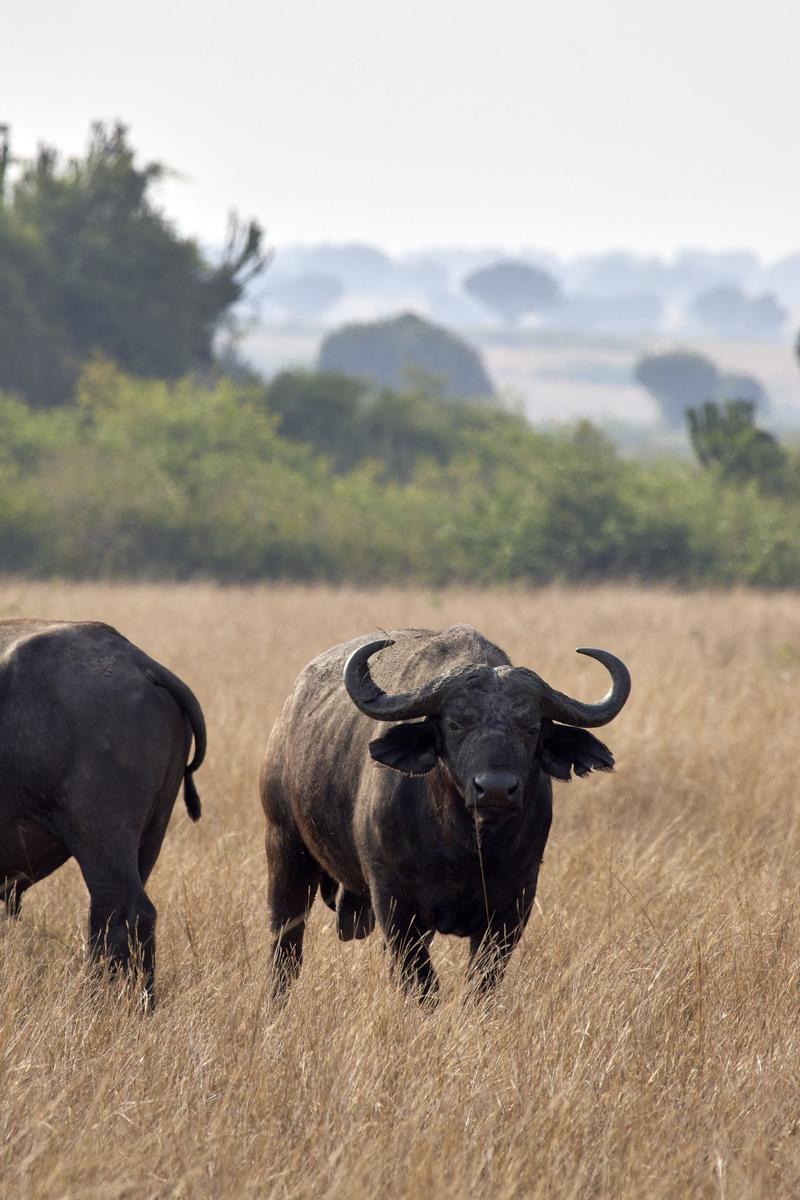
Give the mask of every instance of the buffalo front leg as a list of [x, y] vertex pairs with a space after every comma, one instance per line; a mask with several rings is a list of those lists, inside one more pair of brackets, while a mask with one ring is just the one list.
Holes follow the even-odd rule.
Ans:
[[500, 914], [492, 915], [484, 930], [479, 934], [472, 935], [470, 939], [470, 952], [467, 978], [474, 982], [478, 994], [483, 995], [494, 989], [504, 976], [511, 954], [519, 941], [527, 923], [533, 903], [535, 892], [535, 885]]
[[271, 993], [274, 1000], [283, 998], [288, 988], [297, 977], [301, 967], [306, 920], [317, 891], [321, 875], [321, 869], [303, 844], [298, 833], [268, 824], [266, 835], [266, 850], [268, 869], [268, 899], [270, 927], [273, 936], [271, 948]]
[[435, 1003], [440, 985], [430, 957], [429, 948], [433, 933], [421, 925], [411, 903], [380, 891], [373, 899], [373, 906], [391, 956], [394, 973], [403, 989], [417, 997], [420, 1002]]

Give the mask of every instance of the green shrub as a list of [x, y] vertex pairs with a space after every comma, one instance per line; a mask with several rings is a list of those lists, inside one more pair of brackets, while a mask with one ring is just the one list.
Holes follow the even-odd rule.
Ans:
[[[0, 553], [4, 570], [41, 575], [168, 577], [204, 575], [226, 580], [268, 579], [503, 583], [616, 578], [673, 581], [686, 585], [748, 583], [771, 587], [800, 585], [800, 538], [791, 491], [769, 494], [757, 484], [674, 460], [650, 464], [622, 459], [605, 436], [587, 422], [562, 432], [535, 432], [521, 418], [490, 408], [442, 402], [423, 392], [400, 395], [307, 375], [282, 378], [270, 387], [224, 381], [208, 387], [186, 379], [173, 383], [132, 379], [106, 361], [95, 361], [82, 373], [72, 404], [40, 412], [9, 396], [0, 396]], [[800, 476], [787, 454], [787, 472]]]

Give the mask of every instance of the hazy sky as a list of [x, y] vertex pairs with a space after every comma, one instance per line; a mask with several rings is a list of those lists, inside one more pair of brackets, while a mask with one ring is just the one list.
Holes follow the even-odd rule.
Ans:
[[800, 247], [800, 2], [789, 0], [291, 0], [162, 0], [123, 4], [102, 0], [1, 0], [0, 119], [11, 123], [16, 153], [30, 154], [40, 139], [72, 152], [82, 149], [91, 119], [121, 117], [143, 155], [169, 163], [182, 175], [163, 189], [164, 204], [183, 229], [220, 242], [230, 206], [265, 223], [271, 242], [369, 240], [396, 251], [436, 244], [539, 246], [565, 253], [619, 246], [666, 253], [681, 245], [754, 248], [771, 258]]

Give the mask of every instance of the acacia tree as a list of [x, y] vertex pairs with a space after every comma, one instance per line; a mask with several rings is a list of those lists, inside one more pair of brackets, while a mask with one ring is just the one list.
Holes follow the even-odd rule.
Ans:
[[717, 395], [720, 377], [716, 366], [702, 355], [692, 352], [679, 350], [643, 356], [636, 364], [634, 374], [636, 381], [649, 391], [656, 401], [665, 421], [672, 425], [682, 425], [687, 409], [698, 407]]
[[537, 312], [554, 304], [559, 297], [560, 289], [558, 281], [546, 271], [524, 262], [510, 260], [497, 263], [474, 271], [464, 279], [463, 286], [468, 293], [499, 315], [506, 323], [513, 324], [529, 313]]
[[25, 164], [0, 204], [0, 388], [19, 391], [34, 405], [53, 405], [67, 400], [81, 363], [99, 352], [134, 374], [174, 378], [212, 363], [215, 334], [247, 283], [263, 266], [262, 231], [256, 222], [242, 223], [232, 216], [221, 262], [210, 264], [194, 240], [180, 237], [152, 199], [153, 187], [165, 172], [161, 163], [138, 165], [124, 125], [94, 125], [85, 157], [63, 162], [52, 148], [41, 147], [34, 161]]

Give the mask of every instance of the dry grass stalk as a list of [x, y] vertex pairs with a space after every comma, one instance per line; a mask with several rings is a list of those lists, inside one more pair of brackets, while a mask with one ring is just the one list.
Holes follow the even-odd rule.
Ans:
[[[143, 1020], [112, 984], [100, 1003], [90, 993], [82, 963], [87, 896], [74, 863], [28, 893], [21, 921], [0, 931], [0, 1193], [14, 1198], [279, 1197], [441, 1196], [544, 1197], [787, 1197], [800, 1194], [800, 912], [798, 901], [797, 695], [800, 682], [800, 610], [794, 595], [678, 594], [613, 587], [511, 592], [378, 590], [5, 584], [0, 589], [1, 613], [107, 619], [184, 677], [205, 704], [210, 756], [198, 779], [206, 815], [192, 828], [179, 804], [149, 890], [159, 909], [160, 1009]], [[601, 668], [571, 653], [577, 644], [605, 645], [629, 661], [635, 681], [631, 702], [606, 735], [618, 758], [618, 774], [556, 787], [555, 821], [540, 881], [539, 907], [494, 1004], [479, 1010], [462, 1003], [463, 945], [446, 938], [433, 944], [446, 999], [434, 1016], [423, 1016], [390, 986], [379, 944], [339, 946], [328, 909], [314, 909], [303, 975], [283, 1013], [264, 1007], [266, 952], [262, 826], [255, 779], [266, 734], [298, 669], [317, 651], [356, 632], [397, 624], [441, 625], [467, 619], [558, 686], [594, 700], [607, 681]]]

